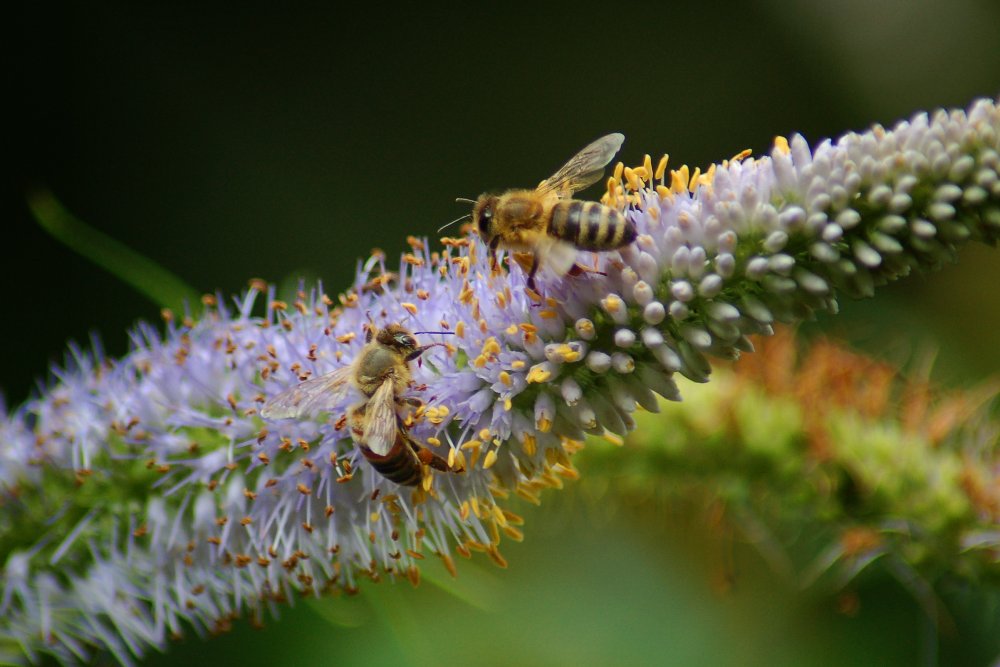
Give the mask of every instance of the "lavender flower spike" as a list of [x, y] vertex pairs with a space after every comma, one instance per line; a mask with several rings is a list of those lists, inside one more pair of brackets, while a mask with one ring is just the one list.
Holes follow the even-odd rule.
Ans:
[[[638, 241], [619, 252], [577, 256], [587, 275], [562, 278], [539, 274], [539, 293], [526, 288], [526, 275], [514, 264], [492, 273], [485, 248], [471, 237], [446, 240], [438, 252], [414, 238], [395, 275], [378, 255], [361, 266], [353, 289], [334, 301], [315, 288], [286, 305], [260, 284], [228, 306], [207, 297], [208, 312], [199, 320], [169, 321], [165, 336], [144, 325], [133, 334], [134, 350], [119, 361], [76, 350], [50, 390], [4, 416], [0, 425], [0, 658], [35, 662], [45, 652], [68, 664], [87, 659], [94, 647], [108, 650], [124, 665], [191, 626], [198, 634], [225, 628], [237, 614], [258, 614], [298, 594], [356, 590], [361, 579], [418, 578], [421, 558], [437, 555], [454, 572], [453, 555], [484, 551], [501, 566], [500, 537], [520, 538], [520, 518], [505, 506], [510, 493], [537, 502], [540, 490], [576, 476], [569, 459], [589, 432], [619, 443], [637, 406], [656, 411], [656, 394], [678, 400], [674, 373], [703, 382], [710, 372], [709, 356], [732, 358], [751, 348], [746, 335], [769, 332], [773, 320], [790, 321], [836, 307], [837, 292], [867, 296], [875, 285], [946, 260], [967, 239], [995, 242], [1000, 232], [1000, 111], [995, 100], [980, 100], [968, 110], [918, 115], [888, 131], [878, 127], [809, 149], [802, 137], [777, 141], [769, 156], [754, 160], [741, 155], [701, 172], [644, 165], [614, 170], [605, 200], [635, 222]], [[360, 352], [369, 318], [378, 327], [397, 321], [413, 331], [449, 331], [451, 336], [419, 335], [420, 343], [442, 342], [413, 363], [412, 396], [424, 403], [406, 420], [408, 432], [462, 472], [432, 472], [416, 490], [400, 487], [372, 470], [352, 442], [342, 416], [357, 397], [304, 419], [264, 421], [258, 411], [266, 400], [300, 381], [345, 366]], [[267, 315], [252, 314], [264, 295]]]

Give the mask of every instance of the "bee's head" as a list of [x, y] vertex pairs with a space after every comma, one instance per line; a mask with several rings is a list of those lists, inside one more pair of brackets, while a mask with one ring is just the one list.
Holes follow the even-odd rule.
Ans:
[[409, 354], [417, 349], [418, 345], [413, 335], [405, 328], [397, 324], [390, 324], [378, 332], [376, 338], [377, 342], [385, 346], [396, 349], [403, 354]]
[[498, 197], [494, 195], [481, 195], [476, 202], [473, 208], [472, 215], [472, 220], [481, 238], [485, 243], [489, 243], [494, 235], [493, 227], [494, 215]]

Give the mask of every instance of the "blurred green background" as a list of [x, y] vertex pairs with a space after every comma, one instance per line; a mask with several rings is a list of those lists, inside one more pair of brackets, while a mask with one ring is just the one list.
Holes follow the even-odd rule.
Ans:
[[[1000, 5], [992, 0], [781, 2], [756, 3], [609, 3], [412, 5], [332, 4], [293, 8], [275, 3], [29, 3], [15, 10], [11, 143], [14, 156], [2, 274], [7, 310], [0, 386], [9, 404], [21, 403], [51, 362], [61, 359], [67, 339], [85, 340], [95, 330], [114, 356], [127, 351], [126, 330], [138, 319], [158, 319], [159, 307], [53, 240], [33, 223], [23, 200], [27, 187], [46, 185], [75, 215], [177, 274], [202, 291], [239, 292], [251, 276], [277, 281], [296, 275], [320, 276], [332, 293], [349, 284], [357, 260], [375, 247], [401, 253], [407, 234], [427, 235], [465, 210], [452, 200], [490, 189], [535, 184], [591, 139], [611, 131], [625, 132], [624, 161], [670, 152], [672, 164], [706, 165], [751, 147], [759, 155], [777, 134], [800, 132], [811, 142], [939, 106], [959, 106], [1000, 91]], [[743, 552], [737, 588], [724, 595], [713, 591], [711, 562], [725, 549], [701, 528], [624, 509], [603, 520], [550, 493], [541, 509], [527, 512], [526, 544], [506, 547], [512, 568], [500, 573], [480, 559], [483, 611], [424, 585], [417, 592], [381, 588], [370, 622], [355, 630], [333, 628], [301, 604], [260, 635], [240, 625], [235, 633], [205, 645], [189, 640], [154, 665], [205, 657], [247, 665], [297, 662], [523, 664], [913, 664], [931, 634], [906, 594], [889, 585], [866, 596], [859, 617], [837, 616], [833, 600], [802, 600]], [[821, 318], [815, 327], [901, 364], [934, 349], [938, 379], [957, 386], [997, 373], [1000, 266], [995, 250], [971, 246], [954, 266], [883, 289], [873, 301], [843, 303], [841, 316]], [[949, 659], [976, 664], [987, 657], [967, 636], [944, 640]]]

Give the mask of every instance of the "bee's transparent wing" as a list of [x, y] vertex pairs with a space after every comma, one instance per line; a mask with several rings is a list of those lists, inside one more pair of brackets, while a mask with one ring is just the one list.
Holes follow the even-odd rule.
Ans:
[[365, 414], [363, 444], [375, 454], [381, 456], [387, 455], [395, 442], [397, 431], [397, 420], [395, 398], [392, 379], [387, 379], [378, 388], [367, 404]]
[[536, 190], [539, 194], [554, 192], [561, 197], [566, 197], [595, 183], [602, 178], [605, 167], [619, 150], [624, 140], [624, 135], [616, 132], [600, 138], [580, 151], [552, 176], [541, 183]]
[[351, 366], [344, 366], [326, 374], [307, 380], [272, 397], [266, 401], [260, 412], [261, 416], [266, 419], [298, 418], [303, 416], [331, 410], [343, 402], [350, 387]]

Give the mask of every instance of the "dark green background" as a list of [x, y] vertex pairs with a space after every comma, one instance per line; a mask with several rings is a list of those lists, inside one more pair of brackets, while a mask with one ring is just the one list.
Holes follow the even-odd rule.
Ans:
[[[283, 3], [36, 3], [20, 7], [12, 26], [15, 124], [8, 127], [17, 179], [12, 183], [1, 264], [5, 309], [1, 386], [11, 404], [26, 397], [34, 380], [60, 358], [67, 339], [84, 340], [93, 330], [116, 356], [127, 350], [125, 330], [138, 318], [157, 319], [159, 307], [49, 238], [31, 221], [22, 200], [26, 187], [48, 186], [79, 217], [168, 268], [202, 291], [242, 290], [251, 276], [277, 281], [299, 273], [322, 277], [333, 293], [349, 283], [357, 258], [380, 246], [393, 255], [403, 250], [406, 234], [435, 236], [434, 229], [464, 212], [452, 199], [488, 189], [535, 184], [587, 142], [609, 131], [625, 132], [623, 159], [670, 152], [672, 163], [704, 166], [748, 148], [766, 151], [774, 135], [800, 131], [812, 142], [878, 121], [888, 124], [919, 109], [967, 104], [1000, 88], [1000, 4], [990, 0], [759, 3], [341, 4], [290, 8]], [[1000, 367], [996, 328], [1000, 323], [999, 257], [991, 249], [968, 248], [959, 264], [927, 278], [912, 278], [863, 303], [845, 302], [839, 318], [822, 318], [820, 327], [902, 363], [929, 349], [938, 349], [937, 376], [955, 385], [995, 373]], [[502, 576], [534, 590], [539, 560], [573, 558], [556, 544], [565, 539], [560, 519], [536, 519], [541, 532], [564, 536], [546, 541], [528, 525], [529, 541]], [[496, 616], [462, 632], [481, 664], [508, 664], [497, 645], [520, 640]], [[659, 606], [597, 593], [580, 608], [591, 610], [590, 623], [627, 623], [630, 612], [650, 621], [654, 627]], [[558, 624], [563, 612], [535, 601], [522, 610], [540, 624], [554, 623], [554, 652], [520, 653], [521, 664], [556, 664], [562, 649], [586, 635]], [[598, 557], [613, 572], [640, 572], [625, 585], [629, 596], [645, 591], [640, 574], [647, 571], [623, 554], [613, 564]], [[668, 664], [663, 642], [631, 658]], [[279, 628], [264, 637], [298, 644], [314, 639]], [[360, 648], [340, 648], [354, 656], [386, 632], [352, 636]], [[615, 644], [592, 650], [592, 664], [609, 664]], [[768, 664], [770, 638], [758, 646], [757, 664]], [[915, 616], [908, 610], [897, 627], [912, 628]], [[431, 624], [450, 643], [447, 623]]]

